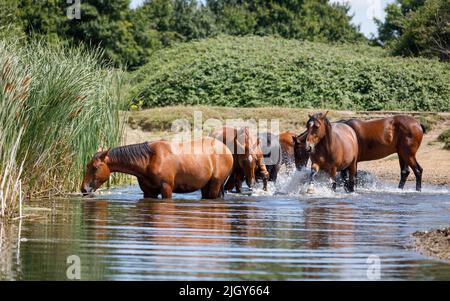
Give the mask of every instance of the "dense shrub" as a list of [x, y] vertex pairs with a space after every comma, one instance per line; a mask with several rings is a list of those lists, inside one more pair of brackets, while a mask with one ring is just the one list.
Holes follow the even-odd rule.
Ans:
[[450, 149], [450, 128], [442, 132], [438, 137], [438, 141], [443, 142], [444, 142], [444, 148], [449, 149]]
[[203, 104], [240, 107], [274, 106], [299, 107], [325, 107], [339, 109], [364, 110], [396, 109], [403, 110], [450, 111], [450, 71], [449, 64], [432, 60], [395, 58], [389, 57], [383, 49], [362, 45], [329, 45], [320, 43], [304, 42], [271, 37], [221, 37], [182, 44], [155, 52], [149, 59], [149, 63], [132, 74], [133, 87], [131, 96], [134, 104], [150, 107], [182, 104], [193, 105]]

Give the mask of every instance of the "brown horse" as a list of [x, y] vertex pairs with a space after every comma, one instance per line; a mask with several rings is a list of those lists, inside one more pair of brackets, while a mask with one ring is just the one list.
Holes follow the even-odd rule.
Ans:
[[[328, 112], [324, 114], [320, 113], [313, 115], [309, 115], [309, 119], [307, 123], [306, 150], [311, 153], [310, 157], [312, 162], [310, 180], [311, 186], [314, 182], [315, 176], [319, 170], [324, 170], [329, 174], [332, 180], [332, 189], [336, 190], [336, 171], [349, 170], [349, 179], [346, 185], [346, 190], [350, 192], [354, 191], [355, 178], [357, 170], [358, 154], [358, 140], [355, 131], [348, 125], [344, 123], [333, 123], [332, 125], [326, 117]], [[312, 187], [307, 190], [311, 193]]]
[[260, 134], [259, 136], [262, 142], [262, 147], [266, 166], [269, 173], [269, 181], [276, 181], [278, 173], [281, 168], [281, 165], [285, 164], [287, 168], [291, 168], [293, 166], [294, 162], [300, 166], [306, 166], [309, 159], [309, 154], [305, 150], [305, 146], [303, 145], [302, 153], [299, 158], [300, 158], [297, 163], [295, 153], [295, 140], [296, 136], [295, 132], [289, 131], [281, 133], [277, 136], [269, 132]]
[[264, 163], [264, 159], [260, 144], [260, 140], [249, 133], [249, 129], [246, 127], [239, 129], [227, 127], [223, 127], [211, 133], [211, 136], [226, 144], [233, 154], [234, 163], [231, 175], [225, 185], [225, 190], [230, 191], [235, 187], [237, 192], [240, 193], [241, 191], [243, 181], [245, 180], [249, 188], [252, 188], [256, 182], [256, 173], [259, 172], [263, 178], [264, 186], [264, 190], [267, 190], [267, 183], [269, 176], [267, 169]]
[[294, 144], [294, 155], [295, 165], [297, 169], [297, 170], [301, 170], [303, 168], [307, 166], [308, 161], [310, 157], [310, 153], [306, 150], [306, 143], [307, 131], [306, 131], [301, 134], [297, 136], [292, 137], [292, 140]]
[[223, 196], [223, 184], [232, 171], [233, 163], [233, 157], [227, 146], [213, 138], [206, 137], [201, 139], [180, 143], [173, 143], [166, 141], [145, 142], [143, 143], [118, 147], [105, 151], [100, 150], [87, 165], [87, 171], [82, 183], [81, 192], [87, 194], [96, 190], [109, 179], [111, 172], [120, 172], [136, 176], [141, 189], [144, 193], [144, 197], [157, 198], [160, 193], [163, 198], [172, 198], [172, 192], [179, 193], [193, 192], [201, 189], [203, 199], [214, 199]]
[[281, 151], [281, 164], [292, 164], [294, 161], [294, 144], [293, 137], [295, 137], [295, 132], [289, 131], [285, 132], [283, 132], [278, 135], [278, 139], [280, 143]]
[[268, 181], [276, 182], [278, 173], [281, 167], [282, 161], [282, 152], [278, 136], [270, 132], [262, 132], [258, 136], [261, 142], [261, 148], [263, 153], [264, 159], [264, 163], [269, 174], [269, 178]]
[[416, 178], [416, 190], [421, 191], [422, 174], [423, 170], [417, 161], [416, 157], [416, 153], [421, 143], [425, 131], [423, 126], [411, 116], [401, 115], [370, 121], [364, 121], [353, 119], [344, 122], [352, 127], [357, 135], [359, 147], [358, 162], [374, 160], [380, 159], [394, 153], [398, 154], [401, 172], [401, 177], [398, 188], [403, 189], [408, 176], [410, 172], [409, 167], [413, 170]]

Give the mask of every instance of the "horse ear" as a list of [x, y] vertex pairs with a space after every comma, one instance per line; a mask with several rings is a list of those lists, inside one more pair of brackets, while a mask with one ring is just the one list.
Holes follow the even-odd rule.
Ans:
[[327, 115], [329, 112], [330, 111], [326, 111], [325, 114], [322, 115], [322, 119], [325, 119]]
[[102, 151], [102, 152], [99, 156], [98, 158], [103, 161], [104, 161], [107, 156], [109, 152], [109, 149], [105, 151]]
[[299, 142], [299, 140], [297, 136], [292, 136], [292, 137], [294, 144], [298, 144]]
[[101, 146], [100, 145], [97, 151], [97, 154], [99, 152], [103, 152], [103, 147]]
[[313, 116], [313, 114], [312, 116], [309, 112], [308, 115], [308, 116], [310, 120]]

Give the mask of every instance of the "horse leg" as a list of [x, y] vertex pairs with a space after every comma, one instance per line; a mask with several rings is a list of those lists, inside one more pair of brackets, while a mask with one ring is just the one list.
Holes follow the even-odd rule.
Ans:
[[235, 185], [236, 191], [237, 193], [241, 193], [242, 191], [242, 184], [244, 180], [244, 177], [242, 175], [238, 174], [237, 176], [236, 174], [235, 181]]
[[273, 166], [272, 171], [272, 172], [268, 174], [270, 174], [269, 181], [277, 182], [275, 181], [277, 181], [277, 177], [280, 169], [281, 169], [281, 164], [277, 164]]
[[348, 169], [349, 173], [349, 177], [347, 187], [347, 191], [350, 192], [354, 192], [355, 182], [355, 180], [357, 172], [357, 161], [355, 158], [354, 163], [353, 161]]
[[422, 178], [423, 168], [420, 166], [415, 157], [415, 153], [410, 151], [411, 152], [399, 154], [399, 158], [401, 156], [404, 161], [413, 171], [415, 175], [416, 179], [416, 191], [421, 191], [422, 182]]
[[206, 197], [204, 198], [209, 199], [216, 199], [220, 197], [223, 197], [222, 188], [223, 185], [220, 180], [216, 179], [212, 179], [208, 185], [207, 184], [208, 189], [208, 193]]
[[308, 190], [307, 188], [307, 193], [314, 193], [314, 189], [315, 177], [319, 170], [319, 168], [318, 164], [314, 163], [311, 167], [310, 180]]
[[422, 189], [422, 178], [423, 168], [420, 166], [415, 157], [412, 157], [411, 160], [411, 165], [410, 165], [415, 175], [416, 179], [416, 191], [421, 191]]
[[235, 187], [236, 179], [236, 175], [234, 171], [233, 171], [227, 180], [224, 186], [224, 190], [226, 191], [230, 191]]
[[405, 185], [407, 179], [410, 172], [409, 170], [408, 163], [407, 165], [405, 161], [399, 154], [399, 161], [401, 172], [401, 176], [398, 188], [401, 189], [403, 189]]
[[345, 188], [343, 189], [347, 189], [347, 184], [348, 178], [347, 180], [348, 174], [348, 169], [345, 169], [340, 171], [340, 178], [339, 185], [341, 185]]
[[158, 192], [153, 190], [145, 181], [144, 179], [140, 178], [138, 178], [138, 183], [140, 187], [144, 194], [144, 198], [157, 198], [159, 194]]
[[209, 195], [209, 182], [206, 186], [201, 189], [202, 200], [203, 199], [207, 199]]
[[330, 176], [332, 183], [332, 190], [335, 191], [336, 191], [336, 175], [337, 171], [336, 167], [332, 167], [334, 168], [331, 168], [330, 172]]
[[161, 190], [162, 198], [165, 199], [171, 199], [172, 197], [172, 186], [167, 183], [163, 182], [161, 186]]

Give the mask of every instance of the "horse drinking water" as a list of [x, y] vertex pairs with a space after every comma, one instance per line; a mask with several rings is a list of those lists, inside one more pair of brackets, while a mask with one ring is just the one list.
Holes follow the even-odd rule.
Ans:
[[307, 192], [313, 192], [313, 185], [315, 176], [319, 170], [324, 170], [329, 174], [332, 180], [332, 189], [336, 190], [336, 175], [337, 171], [349, 170], [349, 178], [346, 184], [346, 190], [350, 192], [354, 191], [355, 178], [357, 170], [358, 150], [358, 140], [355, 131], [348, 125], [344, 123], [330, 123], [326, 117], [328, 112], [324, 114], [320, 113], [310, 116], [307, 124], [306, 149], [310, 154], [310, 158], [312, 162], [310, 178], [310, 186]]
[[99, 150], [87, 165], [87, 170], [82, 184], [81, 191], [84, 195], [94, 191], [110, 178], [110, 172], [119, 172], [133, 175], [137, 177], [140, 188], [144, 193], [144, 197], [157, 198], [160, 193], [163, 198], [171, 198], [173, 193], [189, 193], [201, 189], [203, 199], [214, 199], [223, 196], [223, 186], [225, 181], [231, 173], [233, 165], [233, 157], [229, 149], [221, 142], [209, 137], [182, 143], [173, 143], [166, 141], [147, 142], [113, 148], [107, 151]]
[[235, 187], [237, 192], [240, 193], [243, 181], [245, 180], [249, 188], [252, 188], [256, 182], [256, 173], [259, 172], [263, 178], [264, 190], [267, 190], [267, 183], [269, 176], [269, 174], [265, 165], [263, 155], [260, 144], [260, 140], [254, 135], [252, 135], [247, 127], [241, 128], [239, 129], [227, 127], [223, 127], [211, 133], [211, 136], [226, 144], [233, 153], [234, 164], [232, 173], [225, 185], [225, 190], [230, 191]]

